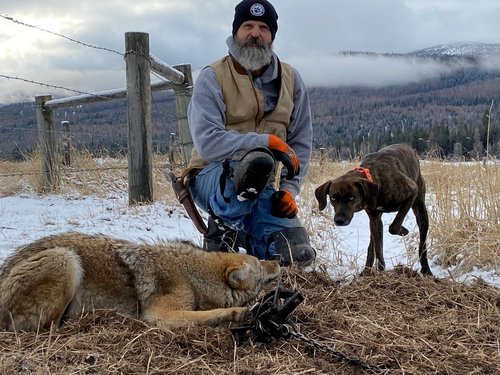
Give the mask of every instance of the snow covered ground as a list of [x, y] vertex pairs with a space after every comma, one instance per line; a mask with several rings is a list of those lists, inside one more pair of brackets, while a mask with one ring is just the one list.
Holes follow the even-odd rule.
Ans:
[[[181, 206], [167, 206], [159, 201], [149, 205], [129, 207], [126, 194], [114, 193], [105, 198], [85, 197], [74, 197], [55, 195], [40, 196], [23, 194], [0, 198], [0, 263], [18, 246], [28, 243], [44, 236], [69, 231], [76, 231], [93, 234], [100, 233], [133, 240], [188, 239], [201, 246], [202, 237], [185, 214]], [[357, 213], [348, 227], [332, 227], [326, 219], [332, 213], [329, 207], [324, 215], [313, 219], [314, 234], [311, 238], [313, 246], [318, 249], [319, 263], [324, 264], [332, 276], [340, 280], [347, 281], [360, 272], [364, 265], [369, 238], [368, 221], [365, 212]], [[416, 247], [418, 243], [416, 226], [414, 218], [410, 213], [404, 224], [411, 232], [406, 238], [389, 235], [387, 228], [394, 215], [386, 214], [383, 217], [384, 223], [384, 253], [388, 270], [399, 264], [419, 269]], [[492, 285], [500, 288], [500, 270], [486, 270], [476, 269], [471, 272], [454, 278], [455, 280], [469, 282], [479, 278]], [[454, 270], [442, 268], [431, 260], [431, 268], [435, 276], [441, 278], [449, 277]]]

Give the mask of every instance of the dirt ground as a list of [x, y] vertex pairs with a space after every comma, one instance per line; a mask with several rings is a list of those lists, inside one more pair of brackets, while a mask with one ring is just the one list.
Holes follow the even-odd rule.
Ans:
[[393, 270], [360, 277], [347, 286], [338, 285], [320, 271], [308, 273], [295, 269], [285, 269], [282, 282], [288, 289], [300, 291], [305, 300], [289, 315], [297, 333], [288, 339], [272, 339], [270, 343], [251, 342], [241, 346], [236, 345], [229, 324], [215, 327], [192, 327], [170, 330], [162, 330], [111, 311], [98, 311], [87, 313], [78, 320], [68, 320], [60, 329], [42, 333], [0, 332], [0, 374], [254, 374], [357, 374], [370, 373], [393, 374], [500, 374], [500, 291], [479, 281], [471, 285], [424, 277], [406, 268], [397, 268]]

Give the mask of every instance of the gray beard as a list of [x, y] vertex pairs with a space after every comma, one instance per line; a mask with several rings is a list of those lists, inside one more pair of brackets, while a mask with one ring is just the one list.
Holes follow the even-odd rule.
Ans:
[[235, 56], [237, 60], [245, 69], [252, 71], [257, 70], [271, 63], [272, 58], [273, 54], [272, 45], [267, 46], [260, 42], [260, 40], [258, 41], [259, 47], [253, 47], [249, 46], [250, 42], [255, 43], [255, 41], [246, 41], [240, 42], [235, 36], [234, 41], [234, 53], [237, 55]]

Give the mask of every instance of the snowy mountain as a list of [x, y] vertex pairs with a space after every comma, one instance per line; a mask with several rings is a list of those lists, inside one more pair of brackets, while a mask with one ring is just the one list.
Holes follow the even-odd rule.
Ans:
[[472, 43], [452, 43], [448, 44], [442, 44], [408, 53], [411, 55], [422, 57], [451, 56], [474, 57], [500, 54], [500, 44]]
[[459, 59], [474, 60], [480, 58], [494, 56], [500, 56], [500, 44], [474, 43], [448, 43], [434, 46], [406, 53], [381, 53], [366, 51], [354, 51], [352, 50], [342, 51], [338, 54], [346, 56], [370, 56], [368, 57], [381, 56], [395, 58], [414, 58], [416, 57], [425, 59], [428, 58], [441, 60], [446, 59]]

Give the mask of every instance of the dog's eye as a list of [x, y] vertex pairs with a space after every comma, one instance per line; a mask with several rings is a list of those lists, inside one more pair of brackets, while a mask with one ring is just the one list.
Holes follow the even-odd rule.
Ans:
[[354, 201], [352, 200], [356, 199], [352, 196], [350, 196], [349, 199], [350, 201]]
[[335, 200], [335, 198], [334, 197], [330, 197], [330, 201], [332, 204]]

